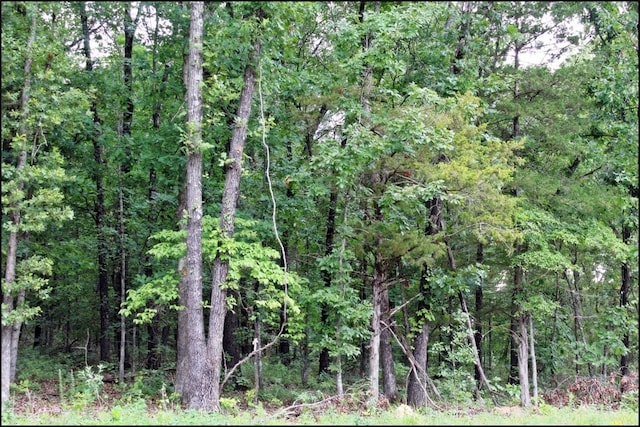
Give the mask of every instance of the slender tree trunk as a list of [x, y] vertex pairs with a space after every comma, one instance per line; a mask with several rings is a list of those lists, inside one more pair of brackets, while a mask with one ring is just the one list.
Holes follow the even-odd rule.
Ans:
[[[379, 399], [380, 348], [382, 328], [382, 310], [384, 294], [384, 289], [387, 279], [384, 264], [379, 253], [375, 253], [374, 268], [372, 287], [372, 317], [371, 324], [372, 334], [370, 339], [369, 352], [369, 370], [370, 386], [369, 393], [372, 404], [377, 404]], [[361, 123], [368, 123], [371, 111], [370, 99], [373, 86], [373, 68], [371, 64], [365, 64], [362, 76], [360, 102], [363, 113], [360, 118]], [[367, 32], [361, 41], [363, 51], [367, 51], [371, 47], [373, 40], [373, 33]], [[359, 6], [359, 23], [364, 23], [366, 4], [365, 0], [361, 0]], [[375, 214], [377, 222], [382, 220], [378, 206], [375, 206]], [[380, 5], [380, 1], [375, 2], [375, 12], [379, 11]], [[378, 247], [381, 240], [380, 236], [376, 237], [375, 247]]]
[[[242, 165], [242, 154], [246, 140], [247, 126], [250, 117], [256, 76], [256, 67], [259, 61], [261, 46], [260, 41], [255, 39], [252, 48], [252, 57], [245, 67], [243, 79], [243, 88], [240, 95], [236, 121], [231, 140], [228, 158], [233, 161], [227, 165], [220, 217], [220, 229], [225, 237], [232, 238], [234, 234], [235, 215], [239, 193]], [[212, 393], [211, 409], [219, 411], [220, 381], [223, 351], [222, 344], [224, 321], [226, 314], [226, 290], [221, 287], [226, 280], [229, 266], [227, 259], [217, 255], [213, 262], [212, 273], [211, 308], [209, 321], [208, 350], [212, 365], [212, 372], [210, 377]], [[259, 19], [263, 17], [260, 9], [257, 14]]]
[[380, 346], [380, 351], [383, 380], [383, 392], [388, 402], [392, 403], [397, 400], [397, 391], [393, 353], [393, 349], [391, 343], [391, 334], [390, 330], [393, 320], [390, 316], [390, 307], [388, 287], [386, 285], [382, 293], [381, 310], [382, 321], [383, 325], [381, 329]]
[[[126, 298], [126, 258], [125, 245], [126, 241], [125, 236], [124, 207], [122, 184], [122, 178], [119, 170], [118, 177], [118, 184], [119, 190], [118, 194], [119, 206], [119, 224], [120, 246], [120, 267], [121, 271], [120, 278], [120, 300], [121, 304], [125, 302]], [[119, 366], [119, 379], [120, 385], [124, 383], [125, 358], [126, 354], [126, 319], [123, 313], [120, 317], [120, 343]]]
[[[236, 306], [236, 309], [227, 311], [224, 322], [223, 339], [223, 351], [230, 356], [229, 366], [234, 366], [239, 363], [242, 357], [242, 353], [240, 345], [238, 341], [237, 332], [240, 325], [240, 319], [237, 312], [238, 308]], [[237, 382], [237, 377], [235, 373], [231, 380], [236, 390], [237, 390], [241, 387]], [[236, 296], [236, 301], [239, 301], [237, 291], [231, 290]]]
[[[159, 342], [161, 333], [160, 328], [160, 321], [163, 314], [160, 307], [155, 307], [157, 310], [156, 314], [149, 325], [147, 325], [147, 356], [145, 365], [147, 369], [158, 369], [163, 361], [163, 357], [160, 353]], [[154, 131], [159, 134], [160, 130], [160, 122], [163, 105], [162, 101], [169, 75], [170, 63], [165, 63], [161, 83], [159, 88], [154, 86], [154, 90], [159, 93], [158, 100], [154, 107], [152, 118], [152, 123]], [[147, 217], [148, 223], [151, 225], [156, 223], [157, 215], [155, 196], [156, 190], [157, 176], [155, 168], [152, 165], [149, 171], [149, 190], [147, 199], [149, 206]], [[158, 36], [160, 16], [156, 12], [156, 17], [154, 33], [154, 45], [152, 65], [152, 75], [157, 76], [157, 66]], [[144, 273], [146, 277], [151, 278], [153, 274], [153, 269], [151, 265], [151, 255], [147, 254], [145, 257], [145, 262]]]
[[[483, 295], [483, 289], [482, 284], [478, 284], [475, 289], [475, 328], [474, 339], [481, 365], [484, 363], [482, 348], [482, 321]], [[484, 258], [483, 251], [483, 244], [478, 242], [476, 254], [476, 261], [481, 264]], [[476, 365], [475, 370], [475, 378], [477, 386], [480, 387], [482, 380], [480, 370]]]
[[[582, 351], [586, 351], [587, 345], [586, 336], [582, 319], [582, 303], [580, 293], [580, 288], [579, 283], [580, 279], [580, 275], [577, 270], [573, 270], [573, 274], [571, 275], [566, 271], [564, 272], [564, 276], [567, 283], [573, 311], [574, 329], [574, 337], [576, 342], [582, 343]], [[579, 373], [580, 368], [579, 367], [578, 360], [580, 360], [580, 354], [576, 354], [576, 373]], [[588, 372], [590, 376], [593, 376], [593, 366], [591, 363], [587, 363]], [[574, 265], [577, 262], [577, 253], [574, 253], [573, 258]], [[581, 353], [579, 349], [575, 350]]]
[[[625, 261], [621, 267], [620, 307], [626, 309], [629, 304], [629, 296], [631, 289], [631, 274], [629, 264]], [[622, 340], [626, 352], [621, 356], [620, 363], [620, 372], [623, 379], [620, 384], [621, 386], [621, 392], [625, 392], [628, 385], [625, 377], [629, 376], [629, 363], [630, 337], [629, 330], [626, 328]], [[631, 236], [631, 230], [629, 226], [623, 224], [622, 231], [622, 240], [625, 245], [629, 244]]]
[[529, 313], [528, 317], [529, 325], [529, 343], [531, 362], [531, 373], [533, 392], [533, 401], [537, 407], [539, 401], [538, 381], [537, 372], [537, 362], [535, 348], [534, 329], [533, 320], [533, 316]]
[[[372, 286], [373, 290], [372, 301], [372, 315], [371, 326], [372, 334], [370, 339], [369, 354], [369, 374], [370, 384], [369, 393], [373, 404], [377, 404], [379, 397], [379, 378], [380, 356], [381, 324], [383, 289], [386, 279], [382, 268], [375, 268], [374, 273]], [[380, 260], [376, 260], [377, 265]]]
[[310, 329], [307, 324], [305, 327], [305, 332], [302, 344], [301, 357], [302, 361], [301, 362], [301, 384], [306, 387], [308, 383], [309, 358], [309, 335]]
[[[336, 215], [336, 208], [338, 196], [337, 188], [333, 188], [330, 193], [329, 206], [327, 217], [327, 224], [325, 238], [325, 256], [330, 256], [333, 251], [335, 231]], [[324, 347], [320, 350], [318, 374], [320, 374], [328, 372], [330, 361], [328, 348]], [[323, 303], [321, 309], [321, 324], [328, 328], [328, 313], [330, 309], [325, 302]], [[331, 287], [332, 279], [332, 273], [327, 270], [323, 270], [322, 273], [324, 284], [327, 289]]]
[[[18, 319], [12, 324], [2, 324], [1, 398], [3, 407], [10, 397], [10, 385], [15, 379], [18, 344], [22, 320]], [[18, 132], [26, 140], [27, 133], [26, 120], [29, 115], [28, 103], [30, 98], [32, 72], [31, 68], [33, 60], [32, 52], [36, 37], [36, 15], [35, 10], [32, 15], [30, 34], [26, 47], [27, 55], [24, 66], [24, 82], [22, 90], [20, 104], [21, 120]], [[12, 207], [10, 216], [13, 229], [9, 233], [6, 250], [6, 261], [3, 288], [11, 286], [16, 280], [17, 254], [18, 244], [20, 239], [21, 211], [17, 201]], [[3, 289], [2, 296], [2, 317], [10, 313], [24, 301], [25, 295], [25, 288], [19, 290], [17, 295], [7, 289]], [[21, 171], [27, 166], [27, 155], [26, 146], [22, 145], [19, 149], [16, 171]], [[18, 182], [18, 191], [22, 191], [24, 187], [24, 181]]]
[[258, 315], [254, 321], [254, 327], [253, 350], [255, 352], [254, 359], [254, 391], [255, 389], [254, 402], [252, 402], [256, 405], [258, 404], [259, 394], [262, 390], [263, 386], [262, 365], [262, 352], [260, 351], [261, 343], [261, 322]]
[[122, 171], [125, 175], [129, 173], [131, 169], [131, 143], [130, 139], [132, 128], [132, 123], [134, 110], [133, 93], [133, 61], [132, 61], [134, 38], [140, 12], [141, 5], [139, 5], [135, 17], [131, 17], [132, 7], [132, 3], [129, 2], [124, 12], [124, 46], [123, 69], [123, 78], [126, 96], [125, 101], [125, 106], [122, 117], [122, 134], [125, 136], [124, 145], [125, 158], [122, 165]]
[[514, 385], [519, 383], [518, 364], [518, 342], [517, 338], [518, 334], [517, 323], [515, 312], [516, 300], [515, 290], [512, 294], [512, 299], [511, 304], [512, 310], [510, 318], [509, 339], [509, 376], [507, 382], [509, 384]]
[[[110, 361], [110, 344], [109, 335], [110, 313], [107, 258], [108, 248], [107, 241], [104, 230], [105, 205], [104, 174], [105, 165], [104, 152], [104, 147], [100, 142], [98, 135], [91, 135], [96, 166], [95, 170], [96, 196], [94, 207], [94, 219], [96, 226], [97, 243], [98, 283], [97, 282], [99, 300], [100, 328], [99, 344], [101, 361]], [[86, 12], [86, 2], [81, 2], [80, 7], [80, 15], [83, 34], [83, 47], [85, 58], [85, 70], [90, 74], [93, 70], [93, 61], [91, 56], [90, 37], [90, 30], [88, 24], [88, 16]], [[97, 133], [102, 120], [98, 116], [96, 103], [94, 101], [91, 106], [95, 128]]]
[[[421, 329], [414, 339], [413, 352], [413, 356], [416, 362], [423, 370], [417, 369], [417, 367], [412, 366], [409, 373], [409, 378], [407, 388], [407, 404], [415, 408], [425, 407], [428, 401], [427, 390], [428, 345], [429, 337], [429, 321], [423, 317]], [[427, 267], [424, 267], [420, 280], [420, 292], [424, 297], [418, 302], [417, 312], [424, 312], [430, 310], [429, 299], [428, 274]]]
[[[514, 313], [517, 313], [515, 319], [517, 331], [513, 338], [516, 342], [516, 346], [518, 365], [518, 377], [521, 393], [521, 406], [526, 407], [530, 405], [530, 392], [529, 383], [528, 360], [528, 351], [527, 314], [523, 311], [521, 306], [518, 304]], [[522, 267], [517, 265], [514, 270], [514, 294], [520, 295], [523, 291], [524, 272]]]

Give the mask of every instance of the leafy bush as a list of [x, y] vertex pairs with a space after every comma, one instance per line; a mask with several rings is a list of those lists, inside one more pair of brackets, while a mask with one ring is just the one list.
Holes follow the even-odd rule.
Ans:
[[56, 379], [58, 374], [59, 369], [66, 371], [72, 367], [69, 363], [67, 359], [41, 354], [36, 350], [29, 348], [21, 349], [17, 362], [16, 381], [25, 380], [32, 380], [32, 382], [40, 382], [49, 379]]

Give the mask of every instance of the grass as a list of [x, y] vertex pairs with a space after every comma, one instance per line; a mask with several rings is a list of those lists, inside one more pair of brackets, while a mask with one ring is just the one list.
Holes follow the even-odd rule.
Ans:
[[[366, 405], [366, 383], [353, 383], [349, 393], [339, 398], [331, 395], [336, 388], [331, 378], [320, 376], [309, 383], [306, 388], [300, 388], [296, 370], [277, 363], [269, 363], [270, 380], [267, 387], [259, 393], [259, 404], [254, 404], [255, 392], [249, 381], [253, 376], [249, 365], [242, 366], [239, 379], [248, 389], [242, 393], [229, 388], [221, 399], [221, 413], [183, 410], [164, 371], [139, 371], [133, 381], [120, 384], [103, 382], [103, 369], [110, 371], [108, 366], [75, 368], [27, 352], [16, 383], [12, 385], [11, 406], [3, 408], [1, 425], [8, 425], [639, 425], [637, 386], [632, 392], [626, 393], [616, 405], [611, 405], [606, 399], [598, 404], [587, 405], [573, 397], [567, 406], [555, 406], [541, 402], [540, 406], [527, 409], [516, 406], [491, 407], [469, 400], [449, 400], [446, 408], [438, 411], [431, 409], [413, 410], [405, 405], [394, 405], [383, 408], [371, 408]], [[589, 396], [594, 396], [590, 387]]]
[[277, 408], [267, 411], [260, 405], [255, 408], [237, 411], [232, 414], [203, 412], [175, 409], [163, 409], [151, 406], [141, 397], [110, 407], [93, 405], [81, 410], [77, 407], [59, 408], [57, 412], [32, 410], [15, 414], [12, 410], [2, 412], [2, 425], [638, 425], [638, 412], [630, 409], [613, 410], [591, 406], [558, 408], [546, 405], [541, 408], [523, 409], [519, 407], [471, 409], [466, 408], [444, 411], [427, 410], [421, 411], [412, 411], [405, 406], [396, 406], [383, 410], [358, 410], [346, 412], [338, 405], [326, 405], [320, 410], [305, 406], [287, 414]]

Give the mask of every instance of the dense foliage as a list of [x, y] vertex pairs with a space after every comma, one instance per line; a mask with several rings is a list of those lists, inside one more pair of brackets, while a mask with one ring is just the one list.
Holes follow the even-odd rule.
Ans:
[[[21, 370], [21, 354], [32, 351], [75, 362], [61, 369], [99, 367], [122, 382], [128, 372], [171, 373], [166, 393], [186, 394], [188, 408], [222, 410], [232, 390], [250, 390], [257, 401], [292, 374], [303, 388], [328, 382], [337, 394], [361, 388], [373, 403], [402, 401], [416, 407], [481, 399], [538, 404], [568, 377], [608, 378], [622, 394], [638, 386], [638, 3], [630, 2], [204, 2], [202, 43], [194, 42], [192, 5], [184, 2], [13, 2], [2, 2], [2, 401], [7, 403]], [[204, 332], [217, 335], [216, 316], [223, 315], [221, 362], [208, 350], [223, 393], [207, 403], [192, 396], [197, 376], [192, 307], [183, 303], [195, 294], [204, 319], [196, 320]], [[228, 194], [233, 169], [239, 182], [237, 202]], [[202, 84], [194, 83], [194, 57], [202, 60]], [[201, 123], [191, 103], [198, 92], [202, 102]], [[285, 369], [267, 371], [262, 363], [275, 360]], [[202, 240], [197, 249], [189, 245], [195, 229]]]

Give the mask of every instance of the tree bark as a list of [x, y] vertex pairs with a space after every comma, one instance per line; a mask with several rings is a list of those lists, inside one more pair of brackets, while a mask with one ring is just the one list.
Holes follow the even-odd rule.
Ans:
[[186, 214], [187, 219], [186, 258], [179, 290], [180, 303], [184, 308], [184, 316], [179, 317], [178, 332], [182, 339], [184, 353], [177, 368], [183, 403], [190, 409], [217, 409], [211, 404], [216, 399], [210, 383], [213, 373], [207, 351], [204, 330], [204, 317], [202, 305], [202, 157], [201, 149], [202, 137], [202, 47], [204, 2], [192, 2], [189, 44], [189, 57], [186, 74], [187, 104], [187, 139], [185, 143], [187, 150], [186, 193]]
[[[230, 145], [228, 158], [233, 161], [227, 165], [220, 217], [220, 229], [224, 237], [232, 239], [234, 232], [235, 214], [239, 195], [239, 191], [242, 168], [242, 155], [246, 139], [247, 125], [250, 117], [255, 84], [256, 72], [255, 68], [259, 60], [261, 47], [260, 41], [256, 38], [252, 47], [252, 56], [249, 62], [245, 67], [243, 79], [243, 88], [241, 92], [235, 124]], [[212, 366], [212, 372], [210, 377], [212, 393], [212, 400], [208, 408], [219, 412], [220, 384], [223, 350], [222, 344], [224, 321], [226, 314], [226, 290], [224, 286], [228, 272], [228, 260], [218, 254], [213, 262], [212, 273], [211, 307], [209, 320], [208, 351]], [[257, 16], [261, 18], [262, 13], [260, 9]]]
[[530, 406], [531, 402], [531, 399], [529, 383], [529, 377], [528, 356], [529, 350], [527, 326], [527, 321], [528, 313], [521, 313], [518, 317], [518, 325], [519, 329], [518, 340], [518, 367], [520, 387], [520, 402], [521, 406], [526, 407]]
[[[369, 352], [369, 381], [370, 379], [369, 394], [373, 404], [377, 404], [379, 397], [379, 378], [380, 356], [381, 326], [382, 295], [383, 291], [383, 287], [386, 280], [383, 269], [375, 267], [372, 285], [372, 315], [371, 326], [372, 334], [370, 339]], [[375, 264], [378, 264], [378, 259]]]
[[[429, 336], [429, 323], [427, 319], [423, 317], [420, 331], [414, 339], [413, 352], [413, 356], [416, 362], [423, 371], [412, 366], [409, 373], [409, 378], [407, 388], [407, 404], [415, 408], [426, 407], [428, 400], [426, 388], [427, 386], [428, 348]], [[424, 296], [420, 300], [417, 307], [417, 311], [430, 310], [430, 305], [428, 304], [429, 296], [428, 280], [426, 267], [424, 267], [420, 280], [420, 293]]]
[[[520, 402], [521, 406], [526, 407], [530, 405], [530, 392], [529, 383], [528, 360], [528, 352], [527, 313], [522, 311], [522, 307], [518, 304], [515, 309], [515, 320], [517, 331], [513, 338], [516, 342], [516, 346], [518, 366], [518, 379], [520, 387]], [[524, 272], [522, 266], [516, 265], [514, 271], [514, 295], [521, 295], [523, 291]]]
[[383, 381], [383, 392], [388, 402], [393, 403], [397, 400], [397, 389], [394, 362], [391, 341], [392, 336], [390, 330], [393, 320], [390, 314], [390, 307], [388, 287], [384, 285], [384, 289], [382, 293], [381, 312], [382, 321], [385, 326], [381, 328], [380, 345], [380, 352]]
[[[337, 188], [333, 188], [330, 193], [329, 204], [329, 208], [327, 216], [327, 224], [325, 238], [325, 256], [331, 255], [334, 245], [335, 228], [336, 218], [336, 208], [338, 196]], [[323, 347], [320, 352], [318, 374], [320, 374], [328, 372], [330, 363], [329, 348]], [[323, 303], [321, 309], [321, 324], [328, 328], [328, 313], [330, 309], [325, 302]], [[324, 282], [325, 288], [330, 288], [332, 281], [332, 275], [330, 271], [324, 270], [322, 272], [322, 277]]]
[[531, 373], [533, 392], [533, 400], [537, 406], [538, 404], [539, 392], [538, 388], [537, 371], [537, 361], [535, 349], [534, 328], [533, 321], [533, 317], [530, 313], [528, 316], [529, 328], [529, 343], [531, 362]]
[[[475, 329], [474, 338], [476, 347], [478, 352], [478, 356], [481, 364], [483, 364], [482, 339], [482, 322], [483, 294], [483, 288], [481, 283], [475, 287]], [[481, 264], [484, 258], [482, 242], [477, 244], [476, 261]], [[475, 370], [475, 376], [476, 384], [480, 387], [482, 380], [480, 371], [476, 365]]]
[[[124, 206], [122, 185], [122, 177], [119, 170], [118, 179], [118, 184], [119, 190], [118, 194], [119, 208], [119, 230], [120, 244], [120, 267], [121, 271], [120, 278], [120, 304], [124, 303], [126, 299], [126, 255], [125, 246], [126, 240], [125, 233]], [[119, 380], [120, 384], [124, 384], [124, 377], [126, 350], [126, 318], [123, 313], [120, 316], [120, 342], [119, 365]]]
[[[621, 267], [620, 307], [625, 308], [629, 306], [629, 296], [631, 289], [631, 274], [629, 264], [625, 261]], [[621, 356], [620, 363], [620, 373], [623, 378], [629, 375], [629, 361], [630, 339], [630, 334], [627, 328], [622, 338], [623, 345], [627, 351]], [[627, 225], [623, 225], [622, 230], [622, 240], [625, 245], [629, 244], [631, 236], [631, 228]], [[627, 391], [628, 384], [627, 381], [621, 381], [621, 392]]]

